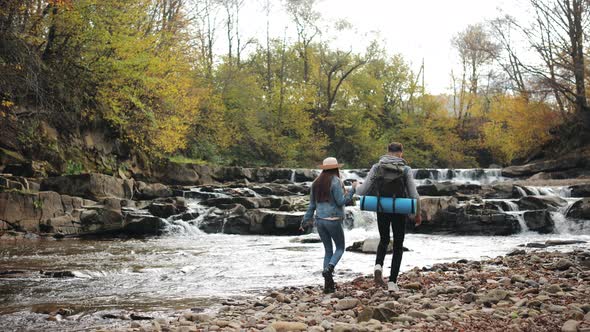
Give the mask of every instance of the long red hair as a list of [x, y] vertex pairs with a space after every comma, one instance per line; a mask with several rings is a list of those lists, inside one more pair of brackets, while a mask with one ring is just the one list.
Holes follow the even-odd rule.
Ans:
[[316, 202], [328, 202], [330, 198], [331, 192], [331, 183], [333, 176], [340, 177], [339, 170], [336, 168], [330, 169], [323, 170], [316, 180], [312, 183], [312, 189]]

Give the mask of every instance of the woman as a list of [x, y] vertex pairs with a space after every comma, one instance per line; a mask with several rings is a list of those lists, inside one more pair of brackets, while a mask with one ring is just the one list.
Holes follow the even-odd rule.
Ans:
[[[333, 279], [334, 268], [342, 256], [345, 248], [344, 232], [342, 226], [342, 222], [344, 218], [344, 208], [345, 204], [351, 201], [356, 189], [357, 183], [353, 182], [351, 191], [345, 193], [343, 183], [340, 178], [339, 169], [343, 165], [338, 163], [336, 158], [329, 157], [323, 160], [323, 164], [318, 166], [323, 171], [312, 184], [310, 192], [310, 205], [302, 221], [300, 229], [303, 230], [305, 226], [309, 227], [313, 222], [314, 211], [315, 213], [315, 224], [325, 250], [322, 274], [325, 280], [324, 293], [331, 293], [335, 291], [335, 285]], [[337, 248], [333, 251], [332, 240]]]

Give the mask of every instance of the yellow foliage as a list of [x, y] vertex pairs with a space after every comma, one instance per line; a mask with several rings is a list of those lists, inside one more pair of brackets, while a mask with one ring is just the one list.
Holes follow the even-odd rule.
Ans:
[[505, 96], [501, 95], [494, 98], [491, 103], [489, 114], [487, 114], [488, 121], [482, 127], [485, 147], [489, 148], [495, 157], [500, 161], [506, 164], [510, 163], [514, 158], [523, 157], [534, 148], [540, 146], [552, 137], [548, 131], [553, 127], [555, 127], [559, 120], [558, 114], [551, 110], [548, 105], [538, 102], [528, 101], [520, 97]]

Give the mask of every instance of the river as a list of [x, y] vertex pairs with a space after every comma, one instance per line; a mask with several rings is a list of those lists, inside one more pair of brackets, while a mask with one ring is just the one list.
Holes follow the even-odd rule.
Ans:
[[[224, 299], [257, 296], [269, 289], [287, 286], [314, 285], [322, 283], [321, 268], [323, 249], [321, 243], [300, 243], [301, 238], [317, 238], [317, 234], [295, 237], [206, 234], [190, 223], [181, 221], [170, 222], [168, 232], [163, 236], [144, 239], [124, 239], [93, 240], [77, 239], [0, 242], [0, 325], [3, 330], [80, 330], [129, 324], [124, 321], [103, 317], [134, 312], [149, 316], [166, 315], [175, 310], [185, 309], [216, 311]], [[478, 259], [505, 254], [521, 244], [551, 240], [573, 240], [590, 241], [590, 232], [571, 229], [564, 225], [558, 228], [560, 233], [543, 235], [527, 231], [511, 236], [470, 236], [407, 234], [404, 245], [411, 250], [403, 255], [402, 270], [462, 259]], [[349, 280], [356, 276], [373, 273], [374, 255], [346, 252], [337, 268], [336, 280]], [[505, 180], [493, 169], [478, 175], [469, 170], [454, 172], [462, 176], [447, 176], [454, 171], [439, 170], [417, 181], [445, 181], [488, 183]], [[379, 236], [372, 213], [359, 211], [357, 207], [351, 207], [355, 220], [355, 227], [345, 231], [347, 246], [358, 240]], [[60, 322], [47, 321], [46, 312], [56, 308], [72, 309], [72, 314]], [[558, 195], [572, 201], [564, 188], [536, 188], [546, 195]], [[554, 247], [556, 251], [575, 248], [589, 248], [588, 243]], [[71, 275], [61, 278], [46, 276], [45, 271], [61, 272], [68, 271]], [[204, 209], [196, 199], [188, 203], [194, 210]], [[345, 178], [356, 178], [355, 172], [345, 172]], [[567, 221], [563, 216], [560, 221], [566, 225]]]

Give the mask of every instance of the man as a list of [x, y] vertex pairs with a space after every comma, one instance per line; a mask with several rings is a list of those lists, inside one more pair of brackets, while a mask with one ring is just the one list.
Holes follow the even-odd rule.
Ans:
[[[414, 221], [416, 225], [420, 225], [421, 221], [419, 197], [410, 167], [408, 166], [403, 158], [403, 144], [394, 142], [388, 145], [388, 153], [380, 158], [379, 162], [373, 165], [364, 183], [357, 188], [357, 195], [366, 195], [386, 197], [410, 197], [416, 199], [417, 203], [416, 208], [416, 214], [410, 216]], [[382, 287], [387, 286], [389, 291], [399, 291], [397, 281], [403, 253], [403, 244], [405, 233], [405, 227], [407, 215], [392, 213], [384, 213], [377, 211], [377, 220], [380, 238], [376, 259], [374, 276], [376, 285]], [[387, 285], [383, 281], [382, 273], [384, 260], [390, 240], [390, 225], [393, 231], [393, 254], [389, 281]], [[394, 176], [383, 177], [384, 172], [395, 172], [397, 169], [399, 173], [398, 177]], [[395, 180], [383, 180], [387, 179], [395, 178]]]

